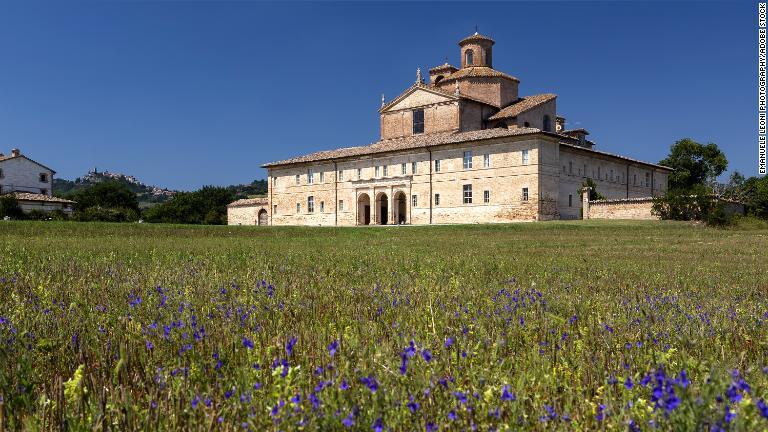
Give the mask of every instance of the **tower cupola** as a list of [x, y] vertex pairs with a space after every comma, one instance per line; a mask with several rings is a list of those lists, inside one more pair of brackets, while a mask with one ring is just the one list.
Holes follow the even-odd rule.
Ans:
[[459, 44], [461, 51], [461, 62], [462, 68], [477, 66], [492, 67], [492, 47], [496, 42], [492, 39], [475, 32], [474, 34], [460, 41]]

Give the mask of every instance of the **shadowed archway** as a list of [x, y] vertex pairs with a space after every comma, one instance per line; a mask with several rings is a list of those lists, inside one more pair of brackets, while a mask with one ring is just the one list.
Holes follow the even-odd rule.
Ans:
[[399, 224], [403, 224], [407, 223], [407, 201], [405, 193], [399, 190], [394, 196], [393, 202], [394, 218], [393, 223]]
[[359, 196], [357, 201], [358, 209], [358, 225], [369, 225], [371, 221], [371, 201], [369, 195], [364, 193]]
[[382, 192], [377, 195], [375, 204], [376, 206], [376, 214], [377, 224], [382, 225], [387, 225], [389, 222], [388, 218], [389, 206], [389, 200], [386, 194]]
[[261, 226], [265, 226], [268, 225], [268, 213], [266, 209], [262, 209], [258, 211], [257, 225]]

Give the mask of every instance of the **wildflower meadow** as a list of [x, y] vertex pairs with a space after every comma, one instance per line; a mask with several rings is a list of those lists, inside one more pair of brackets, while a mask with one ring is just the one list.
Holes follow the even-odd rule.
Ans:
[[368, 431], [519, 430], [768, 430], [768, 229], [714, 229], [685, 223], [576, 221], [495, 226], [445, 226], [365, 228], [279, 228], [23, 222], [0, 222], [0, 430], [364, 430]]

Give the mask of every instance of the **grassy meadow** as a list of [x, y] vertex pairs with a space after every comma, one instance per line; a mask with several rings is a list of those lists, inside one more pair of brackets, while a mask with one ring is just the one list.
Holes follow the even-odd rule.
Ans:
[[580, 221], [504, 225], [365, 228], [272, 228], [0, 221], [0, 430], [482, 430], [768, 430], [768, 228], [714, 229], [685, 223]]

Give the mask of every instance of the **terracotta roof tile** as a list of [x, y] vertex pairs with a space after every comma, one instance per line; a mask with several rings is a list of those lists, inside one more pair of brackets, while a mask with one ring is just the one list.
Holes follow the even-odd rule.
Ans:
[[322, 151], [289, 159], [264, 164], [262, 167], [267, 167], [297, 163], [321, 161], [350, 157], [429, 147], [433, 146], [509, 136], [514, 136], [538, 133], [541, 130], [534, 128], [515, 128], [511, 129], [496, 128], [462, 132], [451, 132], [428, 134], [423, 134], [401, 138], [389, 139], [376, 142], [369, 145], [337, 149], [337, 150]]
[[237, 207], [255, 205], [268, 205], [268, 197], [256, 197], [258, 198], [253, 198], [241, 199], [233, 202], [227, 205], [227, 207]]
[[443, 79], [440, 83], [443, 83], [462, 78], [469, 77], [501, 77], [518, 82], [521, 81], [517, 78], [486, 66], [472, 66], [463, 68], [451, 74]]
[[57, 197], [50, 196], [43, 194], [20, 192], [12, 192], [8, 194], [3, 194], [3, 196], [9, 195], [14, 196], [15, 200], [36, 201], [53, 202], [57, 203], [74, 204], [77, 202]]
[[522, 98], [510, 105], [504, 108], [489, 118], [489, 120], [494, 120], [515, 117], [520, 114], [536, 107], [557, 97], [555, 94], [545, 93], [546, 94], [541, 94], [529, 96]]
[[495, 41], [489, 37], [480, 34], [476, 32], [474, 34], [459, 41], [459, 45], [461, 45], [467, 42], [478, 40], [487, 40], [491, 42], [491, 43], [495, 43]]

